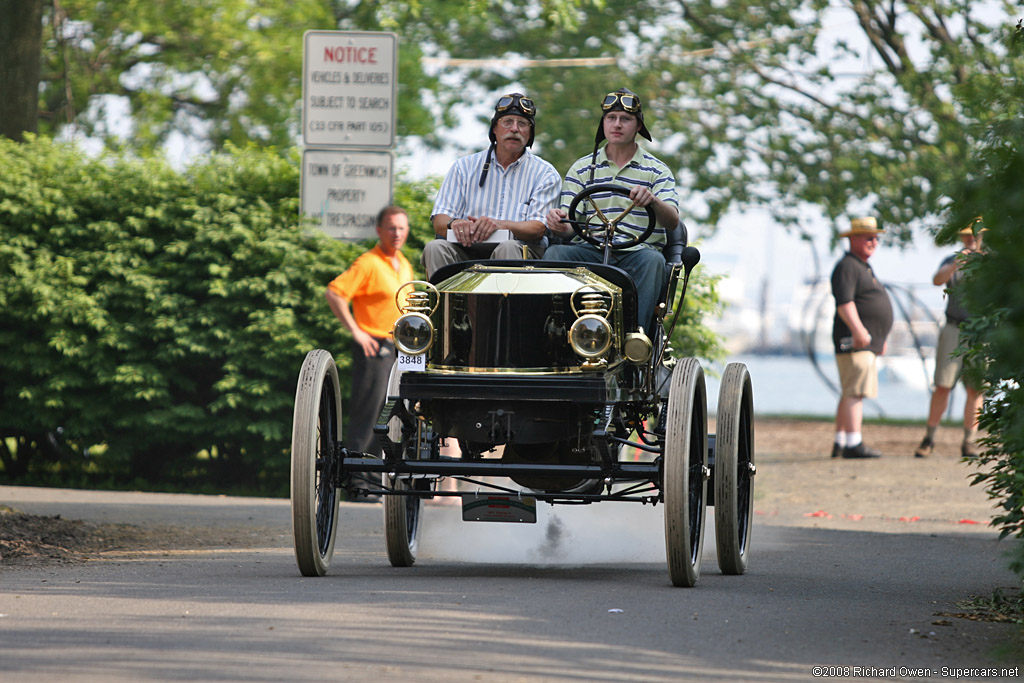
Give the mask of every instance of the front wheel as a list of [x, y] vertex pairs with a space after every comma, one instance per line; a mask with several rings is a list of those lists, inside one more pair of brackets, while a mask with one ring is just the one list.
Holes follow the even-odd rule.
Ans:
[[669, 392], [663, 463], [662, 490], [665, 507], [664, 513], [667, 561], [671, 581], [674, 586], [693, 587], [699, 577], [703, 547], [707, 481], [707, 408], [705, 379], [698, 361], [692, 357], [679, 362], [673, 370]]
[[738, 575], [744, 573], [747, 566], [753, 512], [754, 456], [753, 400], [751, 379], [745, 365], [741, 363], [730, 363], [725, 370], [720, 388], [716, 422], [716, 439], [714, 480], [715, 484], [714, 497], [716, 541], [719, 568], [724, 574]]
[[[408, 567], [413, 565], [417, 555], [420, 520], [422, 512], [422, 500], [419, 496], [387, 495], [384, 501], [384, 521], [387, 556], [393, 567]], [[392, 487], [398, 491], [410, 490], [414, 487], [411, 480], [406, 478], [397, 478]]]
[[327, 572], [333, 553], [338, 522], [340, 502], [335, 480], [342, 459], [335, 449], [341, 438], [341, 400], [337, 369], [330, 352], [318, 348], [308, 353], [301, 368], [295, 398], [291, 452], [291, 492], [292, 528], [296, 561], [302, 576], [323, 576]]

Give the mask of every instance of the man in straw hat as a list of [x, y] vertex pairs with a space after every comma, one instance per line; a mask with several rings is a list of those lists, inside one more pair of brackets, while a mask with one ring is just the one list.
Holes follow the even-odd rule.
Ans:
[[[629, 198], [637, 207], [619, 222], [614, 242], [623, 242], [643, 233], [647, 217], [645, 207], [652, 206], [658, 225], [646, 242], [614, 252], [609, 263], [626, 271], [636, 285], [640, 326], [650, 326], [665, 269], [661, 248], [666, 243], [666, 231], [677, 229], [679, 221], [678, 201], [674, 176], [667, 166], [636, 142], [637, 135], [652, 140], [644, 121], [640, 97], [625, 87], [605, 95], [601, 105], [601, 118], [596, 132], [593, 152], [578, 159], [566, 173], [562, 187], [561, 206], [548, 212], [546, 223], [552, 233], [565, 237], [573, 235], [572, 228], [562, 222], [572, 201], [579, 192], [592, 185], [611, 183], [629, 188]], [[604, 257], [601, 249], [574, 237], [572, 244], [549, 246], [544, 259], [601, 263]], [[593, 197], [599, 209], [613, 217], [624, 209], [620, 198], [608, 193]]]
[[[959, 232], [963, 247], [942, 261], [933, 278], [933, 284], [946, 288], [947, 302], [945, 313], [945, 323], [940, 331], [936, 351], [936, 364], [934, 378], [935, 387], [931, 397], [925, 437], [915, 451], [915, 457], [929, 457], [934, 452], [934, 436], [948, 404], [951, 391], [961, 373], [963, 361], [962, 356], [953, 352], [959, 344], [959, 326], [970, 317], [957, 290], [962, 277], [960, 267], [970, 254], [981, 252], [984, 228], [980, 227], [982, 219], [980, 215]], [[961, 455], [966, 458], [976, 457], [978, 453], [975, 443], [977, 437], [978, 417], [983, 401], [982, 389], [964, 376], [966, 395], [963, 418], [964, 437], [961, 446]]]
[[838, 235], [849, 240], [849, 250], [837, 264], [831, 276], [831, 286], [836, 305], [836, 313], [833, 323], [833, 340], [842, 391], [836, 413], [836, 429], [832, 457], [855, 458], [878, 458], [881, 454], [865, 445], [862, 438], [863, 399], [877, 397], [878, 383], [876, 357], [885, 353], [887, 337], [893, 322], [893, 309], [887, 292], [867, 263], [877, 247], [881, 231], [873, 217], [852, 219], [849, 230]]
[[561, 177], [551, 164], [530, 152], [535, 136], [536, 107], [534, 101], [520, 92], [502, 95], [496, 103], [488, 134], [490, 144], [487, 150], [457, 159], [446, 175], [433, 206], [431, 220], [438, 238], [425, 245], [422, 258], [428, 277], [442, 265], [479, 258], [522, 259], [524, 246], [528, 249], [532, 258], [540, 258], [544, 251], [545, 215], [556, 203]]

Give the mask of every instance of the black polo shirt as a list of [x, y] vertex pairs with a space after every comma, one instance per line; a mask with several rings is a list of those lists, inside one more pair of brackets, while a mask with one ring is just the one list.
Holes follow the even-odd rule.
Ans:
[[[850, 302], [854, 303], [860, 319], [871, 336], [871, 342], [867, 349], [873, 351], [876, 355], [882, 353], [884, 343], [893, 325], [893, 311], [890, 299], [882, 283], [878, 281], [869, 265], [848, 251], [837, 264], [831, 276], [832, 292], [837, 306]], [[848, 353], [855, 349], [840, 349], [840, 340], [845, 337], [852, 337], [852, 332], [836, 312], [833, 323], [833, 341], [836, 353]]]

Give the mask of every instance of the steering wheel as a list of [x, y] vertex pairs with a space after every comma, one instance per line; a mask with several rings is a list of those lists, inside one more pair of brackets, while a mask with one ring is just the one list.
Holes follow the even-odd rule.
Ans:
[[[645, 242], [653, 232], [656, 226], [656, 216], [652, 205], [645, 206], [648, 218], [648, 225], [641, 235], [635, 236], [621, 228], [619, 223], [636, 206], [634, 201], [613, 219], [608, 219], [597, 205], [592, 196], [599, 193], [611, 193], [628, 198], [630, 189], [619, 185], [605, 183], [587, 187], [573, 198], [568, 210], [568, 222], [576, 233], [585, 241], [602, 249], [609, 243], [612, 250], [622, 250]], [[584, 201], [588, 202], [594, 213], [587, 221], [578, 220], [577, 208]], [[616, 233], [628, 236], [626, 240], [617, 243], [614, 239]]]

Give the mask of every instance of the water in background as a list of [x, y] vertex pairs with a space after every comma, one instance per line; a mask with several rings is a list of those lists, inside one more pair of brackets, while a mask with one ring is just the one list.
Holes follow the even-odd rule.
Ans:
[[[755, 413], [759, 415], [789, 415], [834, 416], [838, 397], [821, 378], [807, 356], [737, 355], [726, 360], [745, 363], [752, 379]], [[926, 420], [930, 398], [930, 387], [934, 364], [931, 358], [923, 368], [920, 358], [905, 356], [880, 359], [879, 394], [877, 398], [864, 401], [864, 418], [884, 417]], [[717, 405], [722, 367], [706, 368], [709, 413], [713, 413]], [[964, 409], [965, 394], [959, 382], [952, 392], [945, 418], [960, 421]], [[833, 355], [818, 355], [818, 365], [829, 380], [838, 388], [838, 375]], [[714, 370], [719, 376], [713, 376], [709, 370]]]

